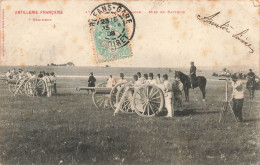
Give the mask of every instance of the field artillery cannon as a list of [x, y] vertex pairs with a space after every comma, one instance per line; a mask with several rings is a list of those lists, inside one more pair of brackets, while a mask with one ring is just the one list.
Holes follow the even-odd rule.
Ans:
[[136, 112], [139, 116], [146, 117], [151, 117], [155, 116], [160, 112], [161, 112], [164, 106], [164, 95], [162, 89], [154, 85], [149, 84], [136, 86], [129, 83], [122, 83], [118, 84], [113, 87], [106, 87], [106, 83], [100, 83], [95, 87], [77, 87], [76, 89], [77, 91], [86, 90], [92, 90], [92, 100], [95, 106], [99, 109], [106, 108], [112, 108], [115, 110], [120, 105], [120, 111], [126, 113], [131, 113]]
[[9, 90], [14, 96], [18, 94], [21, 95], [26, 95], [31, 97], [38, 96], [43, 96], [46, 91], [46, 84], [43, 79], [36, 77], [28, 78], [30, 77], [25, 77], [21, 79], [8, 79], [8, 86]]
[[96, 87], [78, 87], [77, 86], [76, 91], [88, 90], [86, 91], [92, 91], [92, 100], [96, 108], [101, 109], [107, 109], [111, 108], [115, 110], [116, 106], [115, 107], [116, 101], [116, 95], [118, 91], [124, 83], [121, 83], [117, 84], [113, 87], [107, 87], [107, 85], [105, 82], [101, 82], [96, 85]]

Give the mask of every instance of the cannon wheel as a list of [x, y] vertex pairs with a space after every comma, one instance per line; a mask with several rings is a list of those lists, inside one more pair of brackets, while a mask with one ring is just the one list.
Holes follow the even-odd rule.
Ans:
[[115, 85], [112, 89], [110, 93], [110, 105], [114, 111], [116, 108], [115, 104], [117, 103], [116, 98], [116, 96], [118, 91], [121, 87], [121, 86], [125, 84], [126, 83], [119, 83]]
[[[121, 111], [125, 113], [132, 113], [135, 111], [131, 109], [131, 99], [130, 101], [128, 97], [126, 97], [124, 103], [122, 104], [122, 108], [120, 108], [120, 112]], [[121, 99], [123, 95], [123, 93], [124, 93], [127, 86], [128, 85], [125, 85], [121, 87], [118, 91], [116, 95], [116, 102], [118, 103]]]
[[[23, 78], [25, 79], [21, 79], [17, 80], [14, 94], [17, 94], [18, 92], [18, 94], [22, 95], [25, 94], [25, 84], [28, 79], [29, 78]], [[15, 93], [16, 91], [17, 90], [18, 90], [17, 93]]]
[[32, 78], [28, 80], [25, 84], [25, 92], [27, 96], [32, 96], [30, 97], [37, 96], [41, 96], [45, 93], [46, 89], [46, 85], [44, 81], [42, 79], [38, 78]]
[[13, 95], [15, 92], [16, 88], [16, 84], [10, 83], [8, 85], [9, 90]]
[[[92, 94], [92, 100], [94, 104], [97, 107], [95, 108], [102, 109], [106, 109], [110, 108], [110, 106], [109, 102], [110, 98], [109, 95], [105, 94], [96, 94], [95, 90]], [[106, 87], [107, 82], [106, 84], [106, 82], [103, 82], [99, 83], [95, 86], [98, 87]]]
[[152, 117], [154, 116], [163, 109], [164, 105], [164, 96], [162, 90], [156, 86], [152, 85], [145, 85], [136, 89], [133, 96], [133, 105], [137, 114], [144, 117]]

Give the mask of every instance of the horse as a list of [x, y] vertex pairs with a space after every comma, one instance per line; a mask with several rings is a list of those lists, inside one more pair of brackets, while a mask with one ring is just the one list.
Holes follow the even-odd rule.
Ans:
[[[189, 76], [185, 74], [180, 71], [175, 71], [175, 78], [178, 77], [182, 83], [183, 84], [183, 88], [185, 95], [185, 101], [189, 102], [189, 90], [191, 87], [191, 81]], [[205, 101], [206, 93], [206, 89], [205, 91], [207, 81], [205, 77], [203, 76], [197, 76], [194, 81], [194, 84], [192, 84], [193, 89], [194, 88], [199, 87], [201, 92], [202, 92], [203, 101]]]
[[246, 85], [247, 90], [248, 89], [250, 97], [250, 101], [254, 100], [254, 93], [256, 85], [256, 82], [254, 78], [248, 78]]

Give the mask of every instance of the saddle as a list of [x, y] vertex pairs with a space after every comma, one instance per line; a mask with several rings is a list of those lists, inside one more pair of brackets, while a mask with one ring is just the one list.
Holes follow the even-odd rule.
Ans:
[[191, 77], [190, 80], [193, 88], [194, 88], [198, 87], [199, 83], [198, 85], [198, 77]]

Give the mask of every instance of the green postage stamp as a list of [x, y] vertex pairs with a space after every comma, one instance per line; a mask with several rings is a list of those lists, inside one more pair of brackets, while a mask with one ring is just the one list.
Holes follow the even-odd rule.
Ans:
[[94, 54], [95, 52], [97, 62], [104, 62], [119, 59], [130, 57], [132, 56], [131, 46], [130, 42], [134, 35], [135, 29], [135, 21], [133, 15], [130, 10], [123, 5], [119, 3], [105, 3], [96, 7], [91, 13], [91, 17], [89, 21], [90, 30], [92, 39], [94, 46]]

